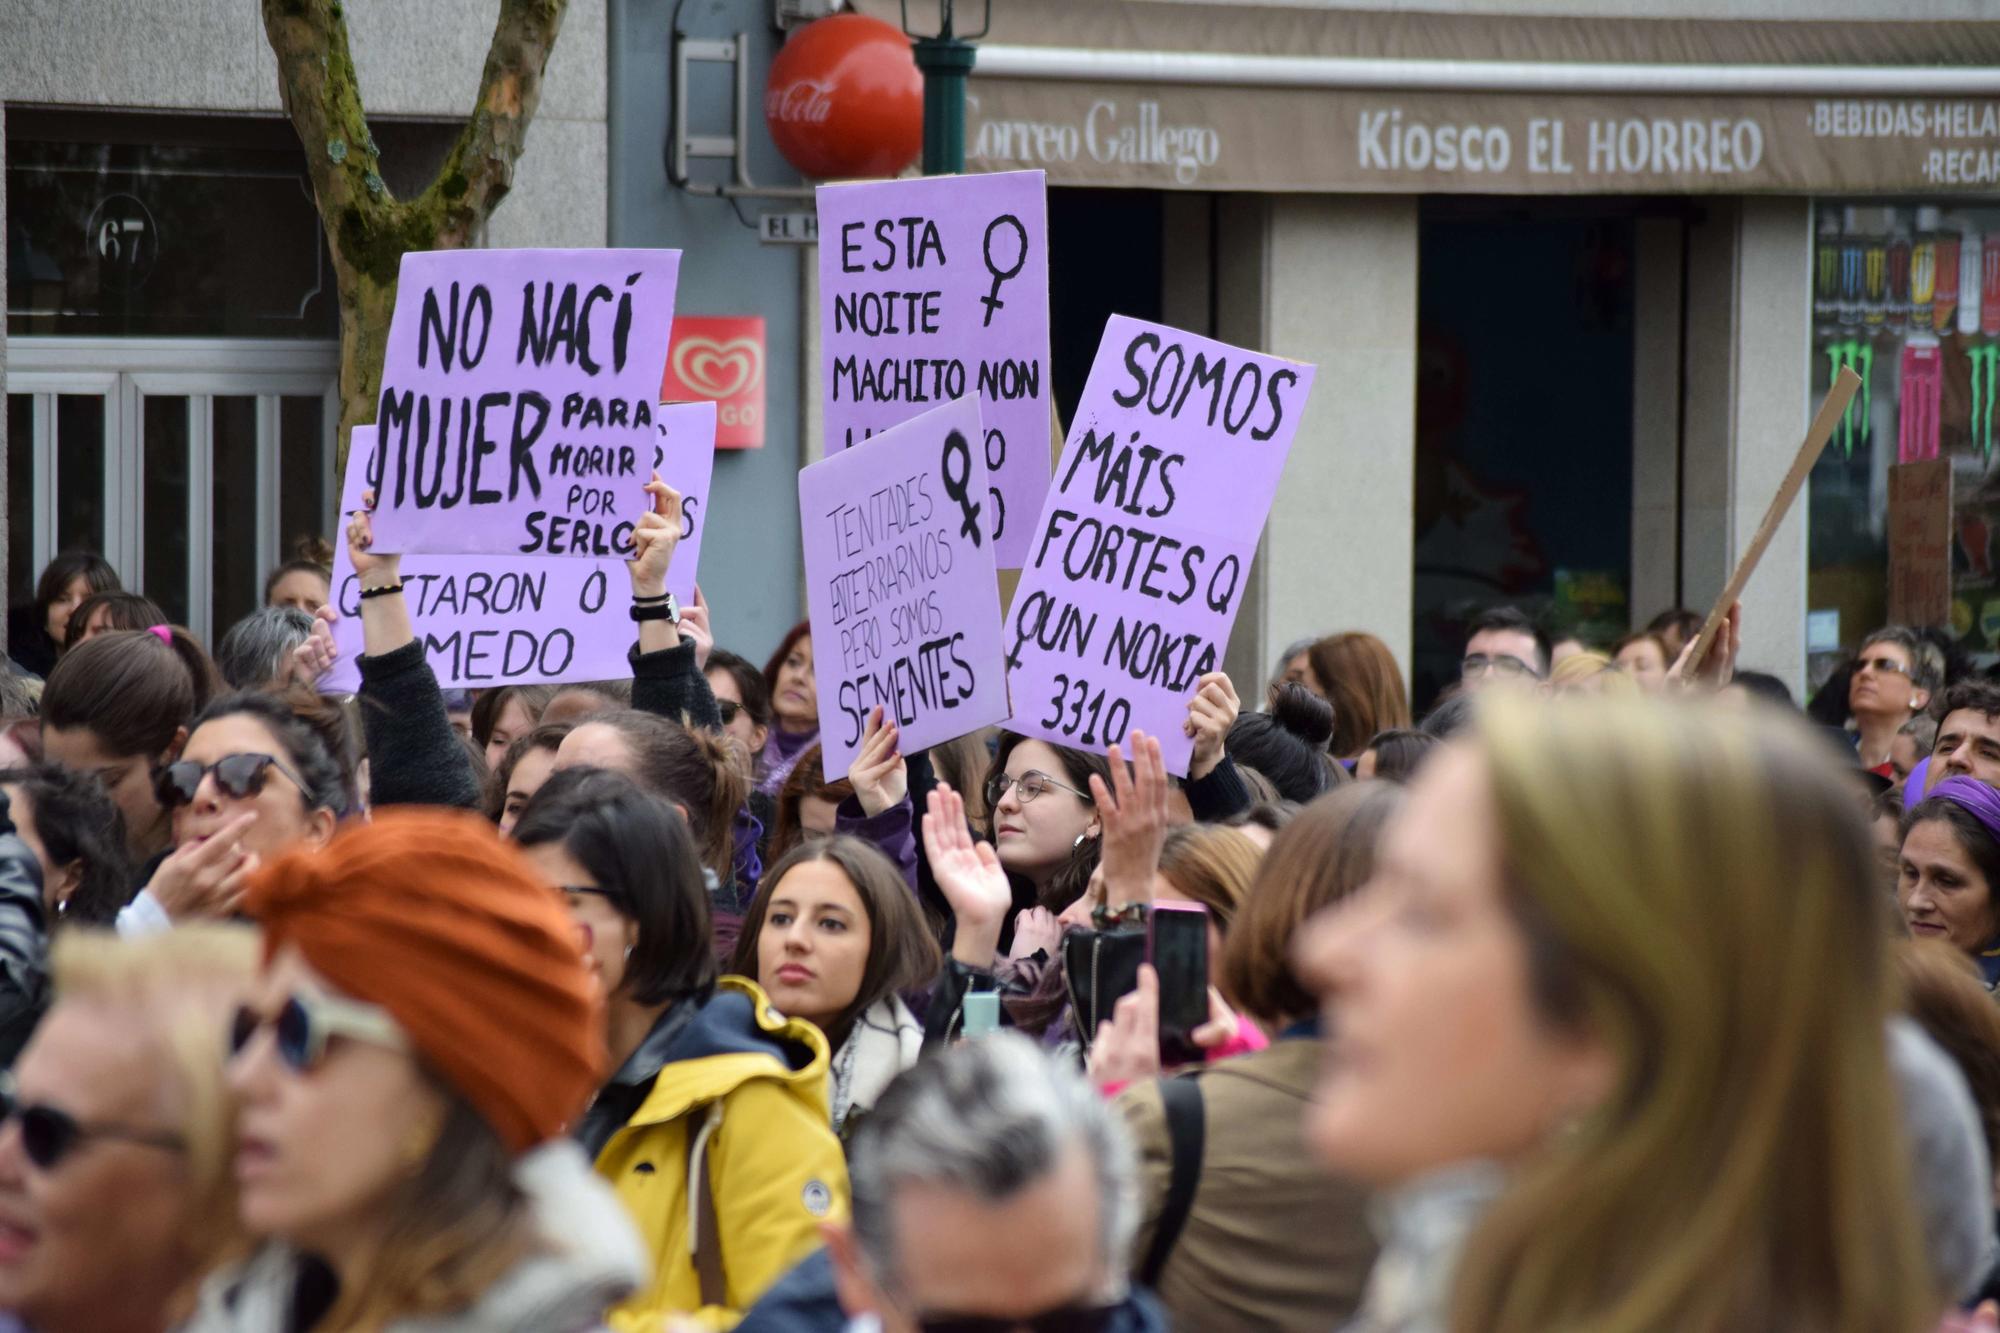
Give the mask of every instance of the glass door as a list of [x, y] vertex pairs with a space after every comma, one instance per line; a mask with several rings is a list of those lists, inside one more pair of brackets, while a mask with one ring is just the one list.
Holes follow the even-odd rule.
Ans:
[[260, 604], [264, 576], [308, 541], [333, 536], [333, 440], [337, 417], [337, 349], [329, 344], [16, 338], [9, 344], [9, 592], [15, 606], [31, 600], [38, 571], [60, 550], [99, 550], [119, 571], [126, 587], [143, 591], [206, 644]]

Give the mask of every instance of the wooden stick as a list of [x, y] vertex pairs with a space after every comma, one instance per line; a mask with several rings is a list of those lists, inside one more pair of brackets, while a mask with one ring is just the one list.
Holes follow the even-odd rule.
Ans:
[[1805, 483], [1809, 475], [1862, 384], [1859, 377], [1850, 367], [1842, 369], [1812, 422], [1795, 459], [1739, 562], [1707, 617], [1694, 646], [1685, 674], [1690, 680], [1698, 672], [1732, 606], [1741, 598], [1744, 588]]

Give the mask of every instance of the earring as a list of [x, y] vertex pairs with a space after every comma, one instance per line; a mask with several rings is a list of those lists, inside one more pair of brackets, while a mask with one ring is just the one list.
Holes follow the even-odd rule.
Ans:
[[438, 1131], [433, 1124], [426, 1122], [411, 1127], [404, 1137], [400, 1154], [402, 1165], [409, 1174], [414, 1175], [421, 1169], [435, 1147]]

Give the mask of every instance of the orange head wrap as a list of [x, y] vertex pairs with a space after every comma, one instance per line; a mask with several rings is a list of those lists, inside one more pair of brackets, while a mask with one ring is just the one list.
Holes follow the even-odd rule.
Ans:
[[538, 880], [520, 853], [477, 817], [455, 811], [386, 811], [372, 822], [351, 824], [322, 850], [291, 855], [258, 874], [247, 895], [248, 910], [263, 926], [267, 959], [287, 944], [296, 946], [313, 969], [344, 995], [378, 1005], [395, 1018], [427, 1063], [478, 1111], [516, 1154], [560, 1134], [596, 1091], [607, 1063], [595, 992], [559, 895]]

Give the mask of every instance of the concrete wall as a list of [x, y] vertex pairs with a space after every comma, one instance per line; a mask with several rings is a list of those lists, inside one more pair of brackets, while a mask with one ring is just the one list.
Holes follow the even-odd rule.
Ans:
[[[767, 423], [764, 449], [720, 453], [716, 461], [700, 575], [704, 595], [712, 604], [717, 642], [760, 662], [803, 612], [796, 478], [811, 436], [802, 409], [804, 302], [801, 274], [814, 255], [810, 247], [763, 246], [723, 200], [697, 197], [671, 186], [663, 168], [670, 94], [672, 0], [610, 0], [610, 243], [619, 246], [672, 246], [685, 250], [677, 307], [689, 314], [760, 314], [767, 320]], [[770, 26], [769, 0], [701, 0], [684, 6], [682, 28], [698, 38], [747, 34], [757, 89], [780, 38]], [[725, 133], [731, 97], [726, 78], [718, 69], [690, 80], [690, 118], [700, 133]], [[760, 100], [752, 99], [752, 176], [760, 183], [796, 185], [799, 180], [771, 146], [761, 124]], [[753, 223], [758, 212], [805, 210], [807, 202], [747, 200], [742, 210]]]
[[1418, 228], [1416, 199], [1408, 196], [1270, 196], [1226, 199], [1218, 238], [1218, 338], [1319, 365], [1310, 408], [1301, 423], [1232, 638], [1227, 666], [1246, 700], [1261, 697], [1261, 683], [1291, 640], [1341, 630], [1364, 630], [1382, 637], [1408, 673], [1411, 658]]
[[[1806, 388], [1811, 367], [1809, 201], [1785, 197], [1717, 201], [1690, 235], [1688, 377], [1684, 388], [1682, 573], [1685, 604], [1704, 611], [1720, 593], [1794, 458], [1809, 418]], [[1780, 528], [1744, 594], [1744, 642], [1739, 665], [1776, 673], [1801, 697], [1805, 678], [1806, 497], [1803, 493]]]
[[[170, 5], [137, 0], [7, 0], [0, 24], [0, 100], [63, 106], [281, 114], [276, 69], [255, 0], [174, 0]], [[570, 0], [511, 196], [493, 218], [488, 240], [494, 245], [602, 245], [605, 240], [606, 105], [604, 71], [608, 0]], [[344, 6], [365, 106], [371, 115], [462, 120], [471, 112], [498, 7], [494, 0], [351, 0]]]

